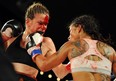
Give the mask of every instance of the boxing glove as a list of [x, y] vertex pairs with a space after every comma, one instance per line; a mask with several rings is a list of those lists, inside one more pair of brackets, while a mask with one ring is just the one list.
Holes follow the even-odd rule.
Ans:
[[1, 33], [4, 33], [7, 37], [12, 38], [10, 37], [15, 37], [19, 35], [23, 32], [23, 28], [22, 24], [18, 21], [14, 19], [7, 21], [3, 26], [1, 29]]
[[27, 42], [26, 47], [28, 54], [31, 55], [32, 59], [37, 55], [40, 54], [42, 54], [41, 49], [41, 45], [39, 44], [41, 44], [43, 40], [43, 36], [38, 32], [34, 32], [36, 33], [33, 33], [26, 37]]

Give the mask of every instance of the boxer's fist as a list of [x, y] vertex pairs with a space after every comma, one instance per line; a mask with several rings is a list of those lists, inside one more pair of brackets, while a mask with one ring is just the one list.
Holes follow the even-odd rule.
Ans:
[[7, 21], [3, 26], [1, 29], [1, 33], [4, 33], [7, 37], [12, 38], [10, 37], [15, 37], [19, 35], [23, 32], [23, 28], [22, 24], [18, 21], [14, 19]]
[[43, 37], [40, 33], [36, 32], [37, 33], [33, 33], [27, 36], [27, 38], [26, 38], [28, 42], [27, 41], [26, 48], [27, 49], [28, 49], [34, 46], [36, 46], [41, 45], [39, 44], [43, 41]]
[[41, 49], [40, 50], [41, 45], [39, 44], [41, 44], [43, 40], [43, 36], [39, 33], [38, 32], [31, 34], [29, 36], [28, 35], [26, 39], [27, 39], [26, 49], [27, 49], [28, 54], [32, 56], [32, 58], [36, 56], [38, 54], [42, 54]]

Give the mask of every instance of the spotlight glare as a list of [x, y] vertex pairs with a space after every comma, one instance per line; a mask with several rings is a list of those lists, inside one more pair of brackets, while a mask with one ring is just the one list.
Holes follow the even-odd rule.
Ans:
[[57, 81], [60, 81], [60, 78], [57, 78]]
[[49, 73], [48, 78], [52, 78], [52, 75], [50, 74]]
[[40, 70], [40, 75], [43, 75], [45, 73], [41, 71]]

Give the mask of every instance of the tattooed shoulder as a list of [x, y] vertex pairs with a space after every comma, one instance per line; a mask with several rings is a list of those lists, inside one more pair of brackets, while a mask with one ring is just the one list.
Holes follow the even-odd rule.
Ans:
[[85, 42], [83, 42], [83, 43], [79, 41], [75, 42], [74, 45], [75, 47], [71, 49], [71, 57], [73, 58], [83, 54], [85, 51], [86, 53], [86, 51], [88, 47], [87, 48], [88, 44]]

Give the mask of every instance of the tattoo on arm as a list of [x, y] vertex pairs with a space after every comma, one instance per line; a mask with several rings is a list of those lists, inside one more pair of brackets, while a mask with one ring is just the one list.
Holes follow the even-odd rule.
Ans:
[[71, 52], [72, 50], [71, 54], [72, 59], [73, 58], [83, 54], [84, 52], [84, 50], [80, 43], [81, 42], [78, 42], [74, 44], [77, 48], [72, 48]]
[[100, 75], [102, 79], [102, 81], [110, 81], [110, 77], [107, 75], [102, 74]]
[[104, 50], [105, 51], [105, 55], [109, 60], [109, 55], [112, 53], [110, 48], [106, 47]]
[[75, 48], [73, 48], [71, 54], [72, 52], [71, 57], [73, 58], [82, 54], [79, 50], [78, 52]]

